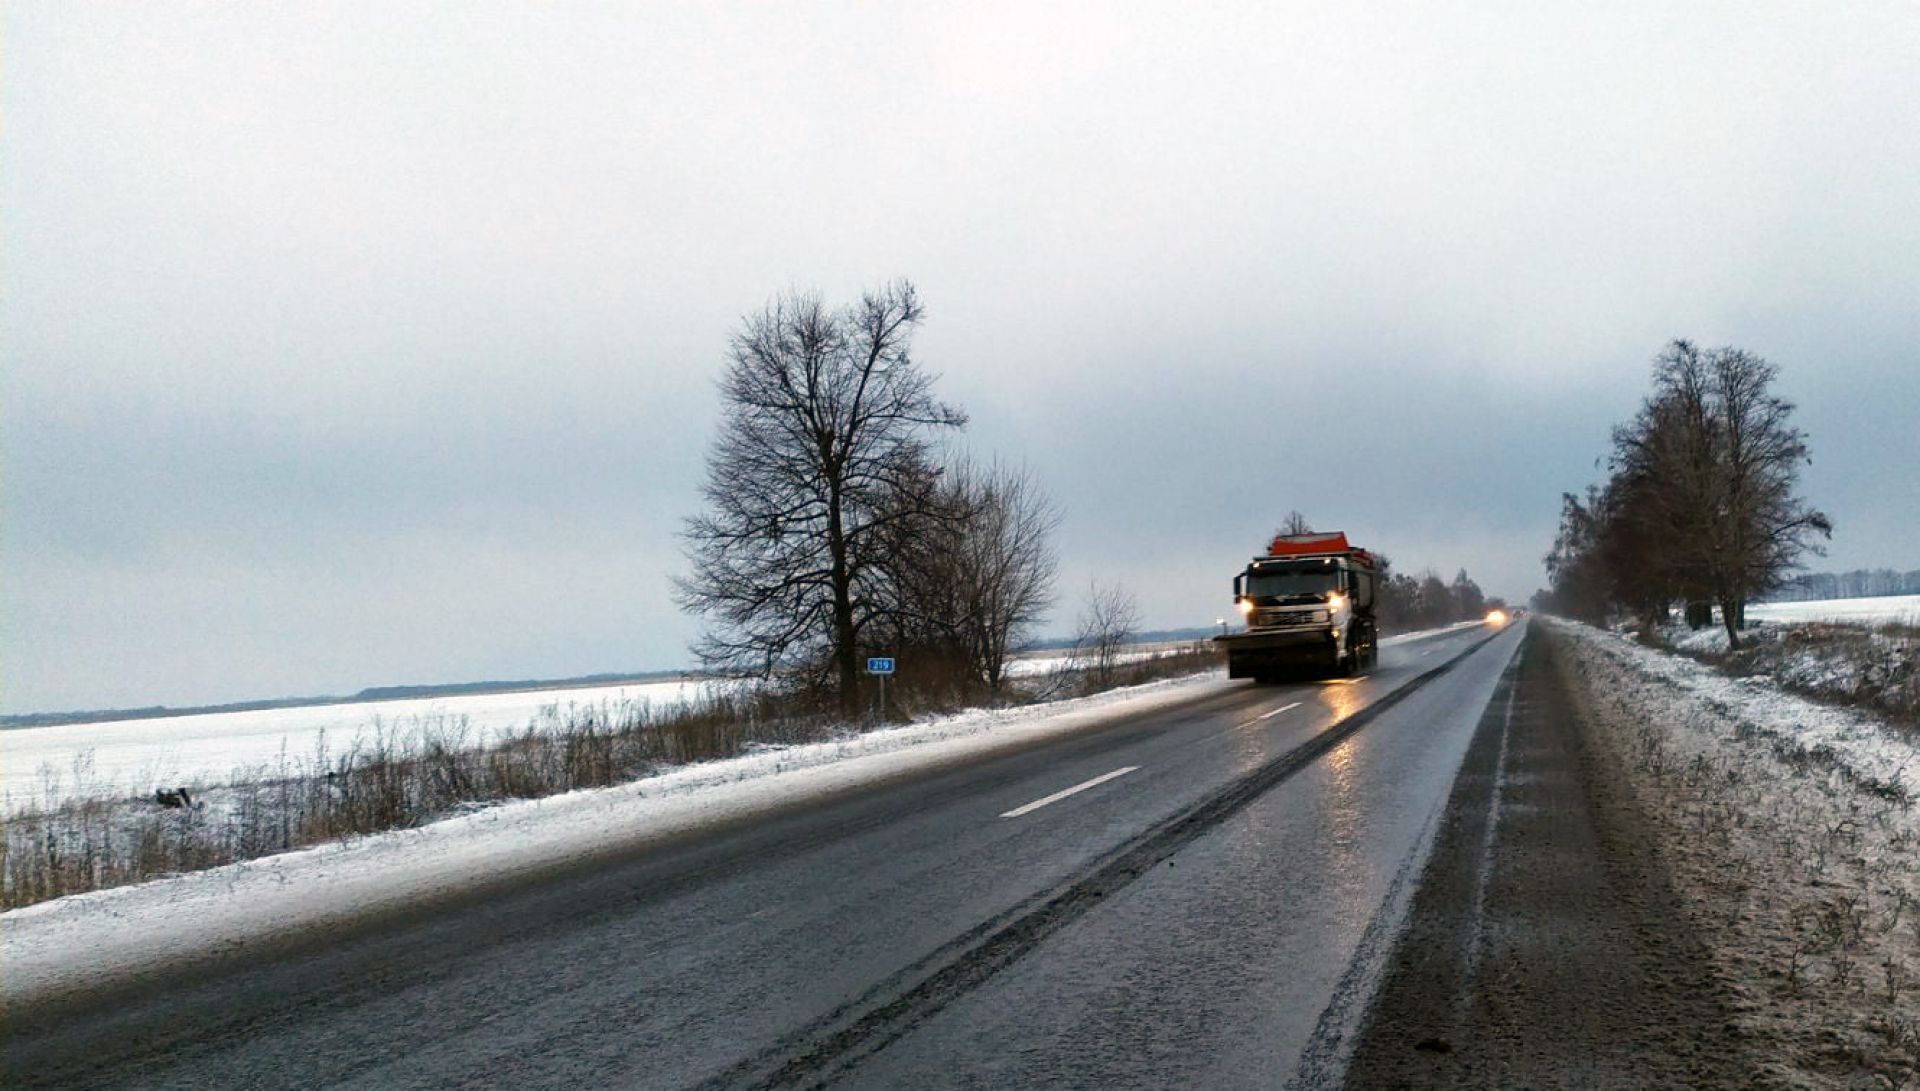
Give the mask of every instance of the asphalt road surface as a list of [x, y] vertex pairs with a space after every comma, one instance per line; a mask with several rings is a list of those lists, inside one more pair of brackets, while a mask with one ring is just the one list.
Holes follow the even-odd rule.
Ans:
[[253, 965], [211, 967], [51, 1011], [7, 1012], [9, 1083], [84, 1087], [510, 1087], [856, 1086], [1320, 1086], [1339, 1082], [1410, 907], [1468, 749], [1525, 636], [1523, 623], [1501, 630], [1470, 627], [1384, 649], [1381, 667], [1363, 679], [1270, 686], [1226, 682], [1177, 708], [1113, 721], [1030, 749], [912, 779], [410, 918], [369, 921], [355, 934]]

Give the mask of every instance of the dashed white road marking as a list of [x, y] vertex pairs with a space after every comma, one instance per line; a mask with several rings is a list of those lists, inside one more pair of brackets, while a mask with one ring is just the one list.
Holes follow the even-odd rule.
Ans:
[[1257, 716], [1250, 720], [1240, 724], [1239, 727], [1244, 728], [1249, 727], [1300, 706], [1302, 702], [1296, 701]]
[[1108, 781], [1137, 770], [1138, 766], [1128, 766], [1106, 773], [1001, 814], [1000, 818], [1013, 818], [1018, 817]]

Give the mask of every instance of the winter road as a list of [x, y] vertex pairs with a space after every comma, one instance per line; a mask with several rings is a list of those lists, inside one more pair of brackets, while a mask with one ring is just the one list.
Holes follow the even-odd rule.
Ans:
[[1505, 630], [1461, 629], [1384, 649], [1382, 667], [1363, 680], [1235, 687], [954, 770], [950, 768], [426, 914], [367, 922], [355, 933], [247, 966], [203, 966], [60, 1010], [8, 1012], [10, 1083], [98, 1087], [362, 1086], [366, 1087], [861, 1086], [1318, 1086], [1338, 1080], [1408, 907], [1464, 757], [1525, 633], [1519, 624]]

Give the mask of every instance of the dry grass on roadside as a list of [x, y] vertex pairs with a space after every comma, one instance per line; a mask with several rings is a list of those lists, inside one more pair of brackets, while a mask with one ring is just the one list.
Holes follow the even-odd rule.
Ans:
[[[478, 737], [464, 718], [425, 717], [398, 723], [377, 721], [339, 750], [323, 736], [311, 754], [283, 756], [272, 765], [240, 770], [219, 784], [187, 785], [193, 805], [167, 808], [151, 797], [60, 791], [56, 774], [47, 770], [46, 804], [6, 815], [0, 842], [0, 909], [242, 861], [363, 834], [412, 827], [473, 808], [627, 782], [674, 767], [741, 754], [752, 749], [813, 743], [879, 724], [847, 725], [808, 697], [744, 690], [660, 709], [641, 703], [554, 707], [516, 733]], [[1218, 663], [1210, 647], [1196, 645], [1122, 665], [1113, 685], [1131, 685], [1206, 669]], [[1089, 693], [1085, 673], [1069, 668], [1012, 683], [1000, 702], [1027, 703]], [[890, 704], [896, 722], [955, 709], [957, 697], [935, 698], [935, 690], [910, 688]], [[83, 787], [91, 774], [84, 760], [70, 775]]]

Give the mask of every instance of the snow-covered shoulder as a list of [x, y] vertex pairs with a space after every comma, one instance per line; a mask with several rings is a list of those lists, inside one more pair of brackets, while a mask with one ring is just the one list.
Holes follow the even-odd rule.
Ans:
[[[1809, 751], [1819, 748], [1858, 779], [1898, 788], [1909, 799], [1920, 799], [1920, 738], [1877, 715], [1821, 703], [1788, 693], [1764, 676], [1731, 677], [1700, 661], [1640, 644], [1629, 635], [1604, 631], [1564, 620], [1549, 619], [1553, 630], [1591, 644], [1645, 679], [1700, 699], [1724, 714], [1735, 730], [1754, 732]], [[1702, 642], [1713, 639], [1710, 630]]]

